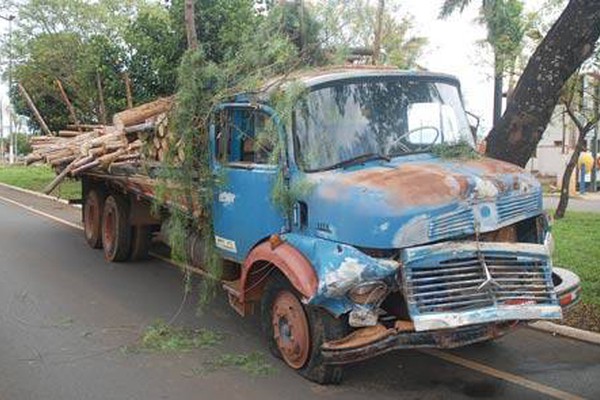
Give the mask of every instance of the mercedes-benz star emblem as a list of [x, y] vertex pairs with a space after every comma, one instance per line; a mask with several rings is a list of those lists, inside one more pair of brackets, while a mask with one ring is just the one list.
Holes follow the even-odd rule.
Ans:
[[491, 289], [491, 286], [494, 286], [500, 288], [500, 285], [492, 277], [488, 267], [484, 260], [481, 260], [481, 264], [483, 268], [485, 274], [485, 278], [484, 282], [480, 285], [478, 286], [477, 291], [480, 291], [484, 289]]

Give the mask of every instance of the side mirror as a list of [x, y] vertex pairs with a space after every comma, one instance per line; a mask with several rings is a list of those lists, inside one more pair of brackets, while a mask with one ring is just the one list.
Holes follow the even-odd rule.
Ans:
[[480, 118], [476, 115], [468, 111], [466, 111], [466, 112], [468, 119], [469, 124], [473, 138], [475, 144], [478, 144], [478, 139], [477, 135], [480, 124]]
[[216, 165], [216, 154], [217, 150], [216, 145], [216, 127], [214, 123], [215, 122], [211, 122], [209, 126], [209, 144], [210, 150], [209, 148], [210, 166], [213, 171]]

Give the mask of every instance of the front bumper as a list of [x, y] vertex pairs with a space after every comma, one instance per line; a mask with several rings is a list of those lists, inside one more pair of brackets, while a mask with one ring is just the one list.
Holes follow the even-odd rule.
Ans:
[[563, 311], [567, 311], [579, 303], [581, 299], [581, 285], [580, 278], [574, 273], [568, 270], [554, 266], [553, 271], [553, 279], [555, 287], [555, 291]]
[[502, 336], [518, 325], [518, 322], [512, 322], [476, 325], [444, 330], [417, 332], [412, 331], [403, 332], [393, 328], [387, 329], [380, 325], [376, 327], [364, 328], [342, 339], [322, 344], [322, 353], [325, 363], [338, 365], [352, 363], [364, 360], [396, 350], [404, 349], [427, 348], [449, 349], [495, 339]]

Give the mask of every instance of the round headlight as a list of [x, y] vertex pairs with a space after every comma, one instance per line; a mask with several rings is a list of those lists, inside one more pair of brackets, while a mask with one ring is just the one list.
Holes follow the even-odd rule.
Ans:
[[387, 296], [388, 292], [388, 286], [384, 282], [380, 281], [372, 281], [368, 282], [361, 283], [353, 287], [348, 293], [351, 300], [358, 304], [378, 304]]

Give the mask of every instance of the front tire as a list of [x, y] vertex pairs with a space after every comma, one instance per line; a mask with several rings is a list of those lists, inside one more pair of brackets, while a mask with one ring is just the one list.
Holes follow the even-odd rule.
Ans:
[[343, 367], [325, 364], [321, 352], [321, 345], [328, 341], [340, 338], [346, 335], [349, 327], [345, 321], [334, 317], [321, 308], [304, 306], [301, 302], [298, 294], [282, 276], [275, 276], [265, 287], [261, 304], [261, 313], [263, 330], [268, 342], [270, 351], [277, 357], [282, 359], [291, 368], [307, 379], [320, 384], [337, 384], [341, 382], [343, 375]]
[[102, 241], [105, 257], [108, 261], [115, 262], [125, 261], [129, 258], [131, 247], [131, 228], [129, 222], [129, 204], [123, 196], [115, 195], [109, 195], [104, 202], [104, 209], [102, 219]]

